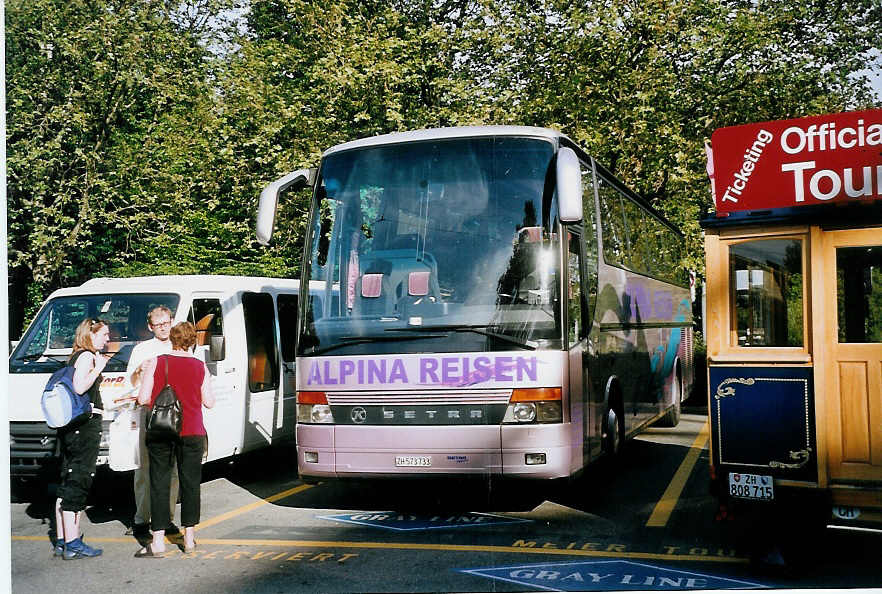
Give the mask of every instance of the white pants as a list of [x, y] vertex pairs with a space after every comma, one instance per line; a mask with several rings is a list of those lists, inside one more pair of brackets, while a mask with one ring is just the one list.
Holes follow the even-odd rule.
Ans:
[[[149, 524], [151, 519], [150, 475], [149, 466], [149, 456], [146, 444], [146, 428], [149, 406], [139, 406], [141, 416], [139, 440], [139, 450], [140, 466], [134, 470], [134, 490], [136, 509], [134, 517], [134, 524]], [[179, 482], [176, 461], [172, 460], [170, 480], [169, 516], [174, 523], [175, 509], [179, 492]]]

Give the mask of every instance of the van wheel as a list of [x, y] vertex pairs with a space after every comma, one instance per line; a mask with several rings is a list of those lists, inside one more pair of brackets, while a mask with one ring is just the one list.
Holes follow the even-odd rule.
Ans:
[[607, 412], [605, 419], [603, 441], [604, 445], [604, 449], [608, 456], [613, 457], [617, 456], [621, 450], [623, 435], [623, 431], [621, 426], [621, 422], [615, 410], [611, 408]]
[[673, 406], [669, 409], [665, 415], [656, 422], [656, 426], [663, 427], [676, 427], [680, 421], [682, 397], [682, 388], [678, 372], [674, 372], [671, 381], [671, 391], [673, 399]]

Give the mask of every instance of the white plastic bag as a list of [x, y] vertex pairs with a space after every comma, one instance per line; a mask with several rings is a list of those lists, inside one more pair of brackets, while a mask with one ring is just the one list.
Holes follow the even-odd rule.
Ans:
[[109, 467], [115, 471], [123, 471], [132, 470], [140, 467], [139, 435], [142, 418], [138, 410], [132, 407], [125, 407], [117, 410], [116, 416], [109, 426]]

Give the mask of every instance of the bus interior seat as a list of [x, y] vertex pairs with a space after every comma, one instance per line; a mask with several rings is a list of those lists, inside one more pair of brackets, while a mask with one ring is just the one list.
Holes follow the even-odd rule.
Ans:
[[260, 344], [258, 349], [249, 355], [249, 382], [251, 387], [255, 390], [262, 390], [264, 386], [273, 384], [272, 372], [271, 365], [268, 364], [268, 358], [266, 350]]
[[216, 314], [207, 314], [198, 320], [195, 325], [196, 333], [196, 345], [199, 346], [209, 344], [209, 339], [211, 335], [209, 331], [213, 320]]

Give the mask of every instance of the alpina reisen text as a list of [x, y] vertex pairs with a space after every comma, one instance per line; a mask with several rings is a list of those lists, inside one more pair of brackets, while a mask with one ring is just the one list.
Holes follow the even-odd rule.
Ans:
[[344, 385], [351, 382], [361, 385], [382, 385], [418, 383], [424, 385], [465, 386], [491, 381], [500, 382], [537, 381], [537, 358], [517, 356], [480, 356], [476, 357], [450, 356], [419, 357], [415, 367], [398, 358], [388, 359], [319, 359], [311, 361], [305, 385]]

